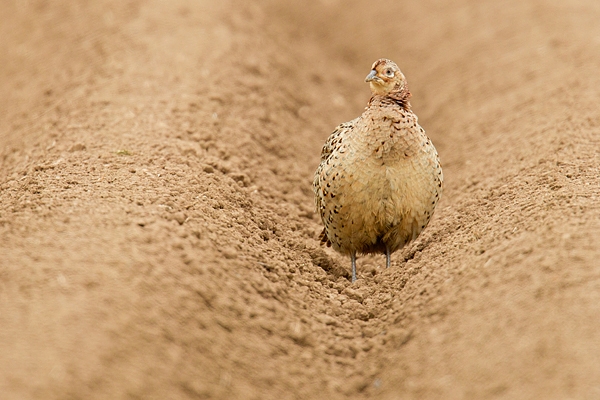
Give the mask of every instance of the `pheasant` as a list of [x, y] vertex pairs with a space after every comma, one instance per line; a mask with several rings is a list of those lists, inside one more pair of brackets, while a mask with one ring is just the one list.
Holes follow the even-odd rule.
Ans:
[[356, 254], [382, 253], [386, 255], [386, 268], [390, 267], [390, 255], [416, 238], [428, 224], [442, 193], [443, 174], [437, 151], [417, 121], [417, 116], [411, 111], [410, 94], [405, 77], [396, 64], [389, 59], [378, 59], [373, 65], [365, 80], [370, 84], [372, 95], [362, 115], [351, 121], [339, 125], [328, 138], [321, 151], [321, 161], [315, 173], [313, 184], [316, 208], [324, 225], [320, 240], [337, 251], [351, 257], [352, 282], [356, 281]]

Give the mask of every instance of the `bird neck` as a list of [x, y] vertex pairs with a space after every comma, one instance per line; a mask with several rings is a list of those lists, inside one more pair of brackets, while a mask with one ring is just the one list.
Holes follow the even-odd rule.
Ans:
[[394, 91], [384, 95], [373, 94], [367, 105], [370, 106], [377, 103], [382, 104], [387, 104], [394, 103], [402, 108], [407, 111], [411, 111], [411, 105], [409, 100], [412, 95], [406, 86], [404, 88], [398, 91]]

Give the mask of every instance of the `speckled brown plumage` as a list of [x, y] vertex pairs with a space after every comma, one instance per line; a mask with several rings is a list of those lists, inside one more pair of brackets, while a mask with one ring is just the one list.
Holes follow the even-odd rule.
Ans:
[[416, 238], [427, 225], [441, 196], [443, 176], [437, 152], [431, 141], [417, 122], [417, 116], [412, 112], [409, 100], [410, 96], [404, 75], [395, 63], [386, 59], [380, 59], [374, 63], [366, 81], [370, 83], [372, 95], [362, 116], [338, 126], [327, 140], [322, 150], [321, 162], [316, 171], [313, 184], [316, 207], [325, 227], [320, 239], [340, 252], [351, 256], [353, 283], [356, 279], [356, 254], [375, 253], [386, 253], [386, 267], [390, 265], [390, 254]]

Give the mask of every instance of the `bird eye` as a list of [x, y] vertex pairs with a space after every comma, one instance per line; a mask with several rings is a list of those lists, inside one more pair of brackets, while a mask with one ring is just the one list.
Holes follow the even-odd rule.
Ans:
[[386, 69], [385, 71], [385, 75], [389, 77], [393, 77], [394, 75], [394, 73], [392, 69]]

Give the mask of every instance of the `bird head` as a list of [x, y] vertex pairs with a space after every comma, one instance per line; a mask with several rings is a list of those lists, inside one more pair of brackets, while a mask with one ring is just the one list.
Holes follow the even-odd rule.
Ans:
[[365, 82], [369, 82], [372, 93], [376, 95], [388, 95], [402, 92], [406, 90], [406, 80], [399, 68], [393, 61], [386, 59], [379, 59], [373, 63], [370, 73], [366, 77]]

